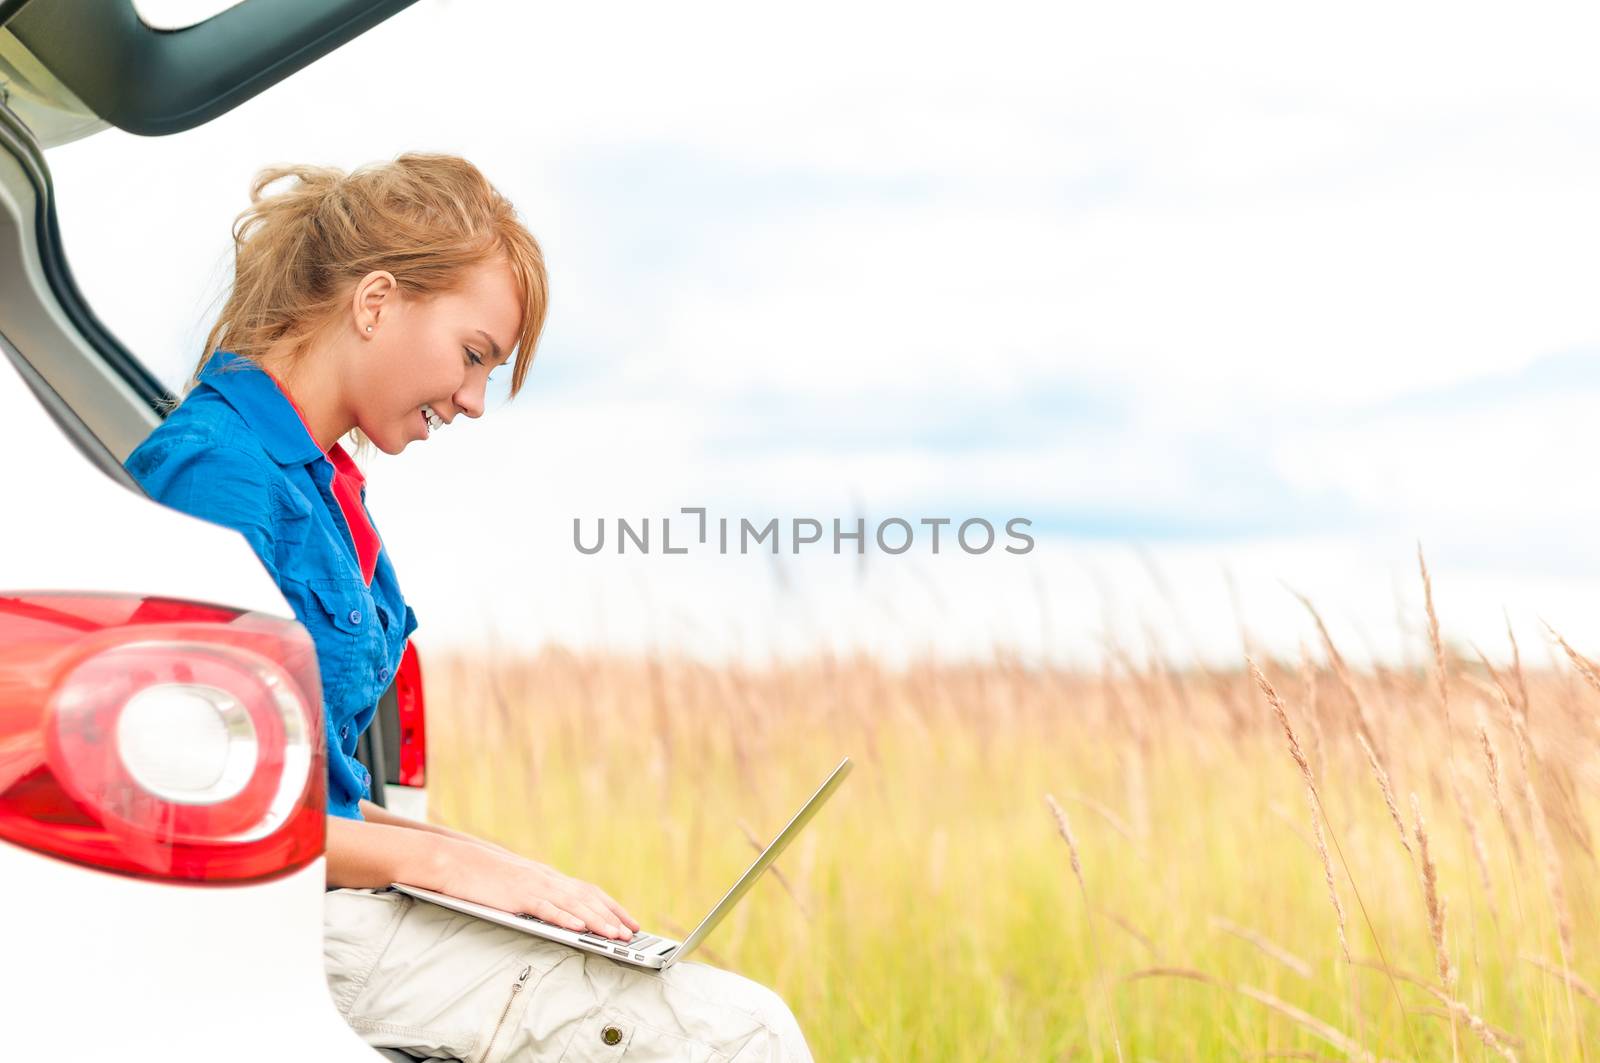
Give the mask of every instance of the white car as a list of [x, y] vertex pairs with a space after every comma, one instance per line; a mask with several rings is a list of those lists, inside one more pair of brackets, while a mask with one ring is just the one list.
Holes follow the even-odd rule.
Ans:
[[[0, 0], [0, 542], [0, 897], [0, 1035], [8, 1058], [78, 1060], [369, 1062], [377, 1057], [336, 1012], [322, 971], [325, 794], [320, 693], [313, 643], [241, 534], [151, 502], [120, 463], [157, 423], [168, 391], [97, 319], [75, 286], [61, 250], [45, 149], [113, 125], [142, 134], [173, 133], [210, 120], [402, 8], [411, 0], [178, 0], [188, 10], [152, 29], [130, 0]], [[378, 802], [425, 816], [425, 735], [420, 669], [411, 648], [363, 747]]]

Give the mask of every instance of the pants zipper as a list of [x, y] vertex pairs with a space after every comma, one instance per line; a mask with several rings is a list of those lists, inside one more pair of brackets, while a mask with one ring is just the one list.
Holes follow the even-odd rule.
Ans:
[[523, 969], [511, 987], [511, 992], [493, 1031], [482, 1058], [483, 1063], [487, 1063], [501, 1028], [518, 994], [523, 988], [526, 981], [530, 976], [532, 968], [531, 964]]

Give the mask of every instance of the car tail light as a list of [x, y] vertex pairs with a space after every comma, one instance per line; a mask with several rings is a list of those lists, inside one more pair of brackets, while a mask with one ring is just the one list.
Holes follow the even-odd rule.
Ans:
[[426, 735], [423, 688], [419, 657], [413, 645], [408, 640], [395, 681], [396, 702], [399, 731], [399, 764], [397, 781], [399, 785], [421, 787], [425, 785], [426, 751]]
[[0, 839], [60, 858], [131, 876], [214, 885], [272, 879], [304, 866], [323, 852], [325, 837], [325, 784], [320, 682], [312, 640], [299, 624], [274, 617], [174, 599], [110, 595], [27, 593], [0, 597]]

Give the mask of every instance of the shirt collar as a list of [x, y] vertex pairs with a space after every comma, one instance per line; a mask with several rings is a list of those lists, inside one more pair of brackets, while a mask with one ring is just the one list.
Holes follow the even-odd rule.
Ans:
[[330, 449], [327, 454], [337, 472], [347, 477], [353, 481], [358, 491], [365, 486], [365, 476], [341, 444], [336, 442]]
[[258, 435], [270, 456], [280, 465], [305, 464], [324, 457], [292, 403], [280, 389], [274, 379], [252, 360], [233, 352], [218, 350], [212, 354], [199, 374], [199, 381], [212, 387], [233, 407]]

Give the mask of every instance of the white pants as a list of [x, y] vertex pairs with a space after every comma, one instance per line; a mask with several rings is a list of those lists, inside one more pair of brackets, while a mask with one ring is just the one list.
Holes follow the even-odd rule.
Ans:
[[787, 1005], [771, 989], [730, 972], [685, 960], [661, 972], [635, 967], [423, 902], [392, 890], [338, 889], [325, 894], [325, 959], [330, 988], [337, 1007], [357, 1033], [372, 1046], [397, 1048], [414, 1055], [487, 1063], [622, 1061], [626, 1063], [812, 1063], [804, 1037]]

